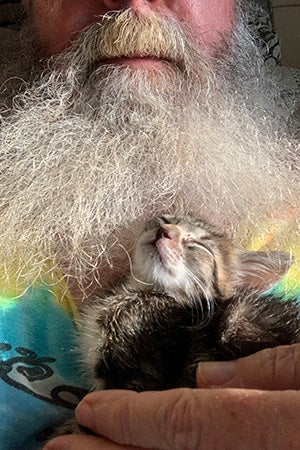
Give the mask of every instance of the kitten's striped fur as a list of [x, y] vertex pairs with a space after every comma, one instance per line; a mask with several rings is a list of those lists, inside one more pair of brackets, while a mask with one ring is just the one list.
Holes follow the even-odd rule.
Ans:
[[286, 273], [292, 263], [291, 256], [280, 252], [240, 252], [230, 239], [206, 221], [189, 216], [179, 217], [166, 215], [154, 219], [147, 223], [136, 245], [133, 257], [131, 275], [106, 298], [96, 297], [84, 315], [83, 358], [95, 388], [125, 388], [138, 390], [159, 389], [195, 385], [195, 366], [201, 360], [228, 359], [245, 355], [265, 347], [294, 342], [299, 334], [299, 310], [293, 301], [284, 302], [269, 295], [261, 300], [260, 296]]

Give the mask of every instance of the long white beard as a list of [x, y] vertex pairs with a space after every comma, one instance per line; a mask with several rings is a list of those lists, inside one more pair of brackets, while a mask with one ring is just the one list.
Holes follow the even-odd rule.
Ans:
[[[56, 58], [54, 68], [18, 99], [19, 106], [5, 122], [1, 131], [0, 187], [0, 260], [6, 262], [8, 272], [14, 270], [18, 276], [32, 279], [42, 276], [50, 262], [70, 281], [74, 280], [85, 292], [90, 282], [105, 285], [114, 274], [120, 274], [126, 269], [128, 260], [122, 246], [130, 250], [143, 220], [162, 211], [173, 211], [180, 208], [206, 218], [234, 233], [241, 220], [248, 218], [254, 227], [279, 205], [295, 202], [299, 197], [299, 175], [291, 168], [295, 152], [293, 142], [283, 138], [277, 139], [268, 132], [262, 133], [262, 124], [257, 125], [243, 104], [234, 100], [224, 81], [224, 91], [220, 90], [221, 78], [215, 79], [216, 67], [189, 42], [182, 44], [184, 52], [177, 66], [166, 63], [166, 69], [150, 74], [148, 70], [111, 67], [90, 70], [98, 56], [94, 51], [85, 49], [97, 35], [97, 25], [63, 57]], [[160, 26], [162, 20], [151, 16], [151, 23]], [[181, 40], [184, 35], [178, 30], [173, 33]], [[122, 26], [128, 27], [131, 15]], [[139, 32], [147, 28], [145, 22]]]

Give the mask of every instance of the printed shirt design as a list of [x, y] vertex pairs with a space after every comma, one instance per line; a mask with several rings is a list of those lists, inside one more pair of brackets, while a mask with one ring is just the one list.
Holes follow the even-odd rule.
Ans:
[[43, 447], [42, 442], [47, 436], [53, 426], [68, 417], [78, 402], [88, 392], [80, 378], [80, 371], [78, 366], [76, 344], [76, 331], [73, 314], [57, 301], [54, 293], [45, 286], [29, 287], [24, 294], [16, 298], [0, 297], [0, 412], [1, 416], [0, 427], [0, 434], [1, 450], [34, 450]]

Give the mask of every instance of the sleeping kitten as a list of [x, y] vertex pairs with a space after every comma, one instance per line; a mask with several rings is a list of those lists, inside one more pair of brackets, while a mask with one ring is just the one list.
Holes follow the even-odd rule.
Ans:
[[299, 338], [300, 312], [294, 301], [284, 301], [269, 295], [259, 296], [270, 288], [287, 272], [292, 262], [288, 254], [277, 252], [239, 252], [230, 240], [205, 221], [187, 217], [162, 216], [149, 222], [137, 242], [133, 258], [132, 274], [107, 298], [96, 297], [84, 316], [82, 343], [84, 363], [96, 389], [128, 389], [143, 390], [166, 389], [181, 386], [195, 387], [195, 367], [200, 360], [231, 359], [247, 355], [267, 347], [293, 343]]
[[[107, 297], [94, 297], [92, 305], [86, 310], [82, 321], [83, 327], [81, 339], [82, 355], [87, 374], [95, 389], [133, 389], [138, 391], [167, 389], [182, 386], [195, 387], [195, 371], [197, 362], [207, 360], [226, 360], [244, 356], [265, 348], [299, 341], [300, 314], [299, 308], [293, 300], [284, 301], [264, 292], [271, 288], [290, 268], [292, 261], [288, 254], [277, 252], [239, 252], [229, 238], [204, 221], [189, 217], [161, 216], [147, 223], [135, 247], [131, 271], [126, 280]], [[62, 432], [80, 432], [78, 428], [67, 427]]]

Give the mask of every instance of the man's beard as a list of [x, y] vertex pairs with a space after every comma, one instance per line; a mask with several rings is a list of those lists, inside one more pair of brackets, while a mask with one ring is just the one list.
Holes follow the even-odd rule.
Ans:
[[[4, 121], [1, 132], [1, 193], [0, 260], [6, 262], [6, 272], [16, 272], [18, 277], [34, 280], [49, 270], [49, 265], [87, 293], [90, 285], [103, 285], [126, 269], [128, 262], [124, 248], [130, 250], [142, 223], [148, 218], [162, 212], [186, 211], [205, 217], [231, 233], [236, 231], [241, 221], [249, 220], [253, 227], [278, 207], [292, 205], [292, 201], [299, 198], [299, 176], [291, 168], [294, 155], [293, 143], [282, 137], [279, 142], [272, 135], [271, 122], [263, 118], [266, 110], [255, 106], [259, 121], [254, 121], [247, 106], [240, 101], [241, 94], [238, 77], [230, 84], [226, 76], [229, 67], [225, 60], [218, 62], [203, 53], [186, 30], [177, 24], [153, 14], [138, 19], [129, 11], [112, 15], [100, 24], [93, 25], [74, 44], [68, 52], [51, 60], [49, 69], [28, 89], [16, 98], [13, 113]], [[123, 56], [146, 55], [165, 59], [164, 68], [155, 70], [99, 65], [100, 60]], [[114, 37], [119, 35], [123, 36], [120, 46]], [[244, 49], [239, 63], [245, 59]], [[227, 62], [234, 56], [229, 52]], [[235, 53], [235, 64], [239, 64]]]

